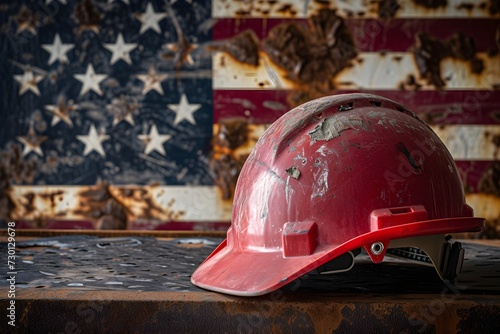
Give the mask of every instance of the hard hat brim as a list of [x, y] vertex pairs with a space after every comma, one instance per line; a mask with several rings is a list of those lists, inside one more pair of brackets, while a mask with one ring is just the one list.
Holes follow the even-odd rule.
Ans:
[[484, 218], [461, 217], [421, 221], [377, 230], [359, 236], [341, 245], [324, 245], [317, 248], [313, 254], [306, 256], [299, 256], [285, 257], [280, 249], [273, 251], [266, 249], [254, 249], [236, 250], [228, 247], [227, 239], [223, 241], [192, 275], [191, 280], [193, 284], [202, 288], [226, 294], [249, 297], [263, 295], [274, 291], [333, 259], [347, 252], [377, 242], [428, 235], [481, 231], [484, 226]]

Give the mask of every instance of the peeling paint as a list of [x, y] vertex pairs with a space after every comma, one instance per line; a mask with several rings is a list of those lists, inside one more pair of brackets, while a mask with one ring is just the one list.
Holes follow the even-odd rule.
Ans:
[[221, 45], [217, 44], [209, 48], [212, 50], [219, 51], [223, 51], [227, 53], [233, 57], [240, 62], [254, 66], [257, 66], [259, 63], [259, 42], [257, 37], [252, 30], [245, 30], [232, 38], [223, 42]]
[[349, 129], [356, 130], [366, 130], [367, 128], [365, 124], [362, 119], [353, 117], [343, 116], [339, 116], [335, 115], [325, 119], [312, 130], [309, 134], [311, 138], [314, 142], [320, 140], [324, 140], [328, 141], [339, 136], [341, 132]]
[[32, 183], [39, 165], [37, 159], [33, 157], [27, 160], [23, 159], [22, 153], [20, 148], [16, 143], [11, 145], [7, 145], [7, 149], [0, 152], [0, 219], [11, 220], [13, 217], [12, 211], [16, 209], [15, 199], [12, 195], [11, 188], [12, 184], [27, 182]]
[[316, 152], [316, 153], [320, 153], [321, 156], [326, 157], [326, 155], [335, 154], [336, 157], [340, 157], [339, 156], [338, 152], [334, 149], [333, 148], [329, 148], [325, 145], [322, 145]]
[[214, 17], [223, 18], [229, 17], [290, 18], [307, 18], [323, 8], [335, 8], [338, 14], [344, 18], [356, 19], [377, 18], [386, 21], [393, 18], [425, 18], [438, 15], [445, 17], [485, 17], [497, 15], [500, 11], [500, 6], [497, 0], [472, 1], [456, 0], [414, 0], [410, 1], [390, 0], [315, 0], [311, 1], [295, 0], [281, 0], [237, 1], [215, 0], [213, 4]]
[[232, 198], [237, 179], [244, 162], [247, 158], [247, 154], [242, 155], [237, 153], [238, 149], [246, 145], [249, 138], [248, 122], [243, 119], [222, 119], [214, 131], [213, 146], [213, 151], [210, 163], [210, 168], [216, 184], [221, 190], [223, 199], [228, 200]]
[[303, 165], [307, 164], [307, 157], [304, 156], [299, 153], [300, 154], [298, 154], [294, 157], [294, 161], [300, 161], [302, 164]]
[[471, 37], [466, 36], [462, 33], [458, 33], [445, 41], [440, 40], [426, 33], [421, 33], [416, 36], [416, 46], [414, 51], [414, 55], [418, 69], [421, 75], [429, 84], [434, 85], [437, 89], [441, 89], [445, 86], [445, 82], [441, 76], [441, 63], [443, 59], [450, 57], [467, 61], [470, 65], [471, 73], [479, 74], [484, 70], [485, 66], [482, 60], [477, 57], [474, 41]]
[[84, 30], [90, 30], [98, 33], [102, 17], [102, 16], [96, 5], [94, 4], [92, 0], [85, 0], [75, 5], [74, 13], [73, 14], [76, 20], [80, 25], [77, 31], [77, 34], [81, 34]]
[[294, 106], [324, 94], [317, 92], [325, 92], [332, 88], [332, 78], [349, 65], [350, 61], [358, 54], [350, 32], [341, 17], [336, 14], [335, 10], [327, 9], [321, 9], [309, 19], [309, 28], [294, 22], [281, 24], [271, 29], [267, 37], [263, 42], [263, 49], [275, 64], [287, 72], [287, 78], [297, 83], [298, 92], [292, 92], [290, 99], [294, 102], [290, 105]]
[[286, 168], [286, 172], [291, 175], [294, 179], [298, 179], [300, 177], [301, 173], [299, 169], [297, 167], [293, 166], [287, 169]]

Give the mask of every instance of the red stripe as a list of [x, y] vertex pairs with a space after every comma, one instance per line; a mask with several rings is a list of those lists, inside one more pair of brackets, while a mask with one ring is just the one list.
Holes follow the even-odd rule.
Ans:
[[287, 97], [290, 91], [282, 90], [214, 90], [213, 95], [213, 113], [214, 123], [217, 123], [220, 119], [238, 117], [242, 117], [248, 119], [251, 123], [260, 124], [273, 122], [286, 112], [291, 109], [290, 105], [287, 101]]
[[[442, 19], [394, 19], [387, 21], [372, 19], [347, 19], [346, 23], [353, 35], [356, 45], [361, 52], [387, 51], [398, 52], [408, 52], [415, 43], [415, 35], [420, 32], [426, 32], [440, 39], [446, 39], [461, 30], [465, 35], [472, 37], [475, 41], [476, 51], [481, 52], [486, 52], [494, 47], [496, 30], [500, 27], [499, 19], [471, 18], [454, 19], [444, 18]], [[221, 40], [230, 38], [245, 30], [252, 29], [260, 40], [264, 39], [273, 27], [284, 22], [289, 22], [293, 20], [285, 19], [239, 18], [240, 19], [225, 18], [219, 20], [214, 26], [212, 34], [214, 40]], [[307, 19], [292, 19], [296, 22], [307, 25]]]
[[[225, 231], [230, 226], [230, 222], [173, 222], [151, 223], [148, 224], [144, 222], [132, 221], [130, 224], [129, 230], [193, 230], [216, 231]], [[95, 230], [95, 225], [92, 221], [72, 220], [50, 220], [44, 221], [41, 226], [39, 222], [25, 219], [16, 221], [16, 228], [23, 229], [34, 229], [38, 228], [53, 229], [68, 229], [91, 230]]]
[[184, 230], [213, 231], [225, 231], [230, 227], [230, 222], [168, 222], [164, 222], [157, 225], [152, 226], [145, 226], [144, 223], [140, 223], [133, 221], [130, 228], [132, 230], [175, 230], [180, 231]]
[[50, 229], [75, 229], [82, 230], [91, 229], [95, 229], [95, 225], [92, 221], [86, 220], [53, 220], [49, 219], [45, 220], [41, 223], [38, 221], [32, 220], [23, 219], [19, 220], [16, 220], [16, 228], [23, 229], [37, 229], [41, 228]]
[[[484, 125], [500, 123], [500, 91], [477, 90], [429, 91], [374, 90], [365, 92], [383, 96], [396, 101], [406, 106], [418, 114], [429, 123], [436, 124], [480, 124]], [[293, 91], [285, 90], [214, 90], [214, 124], [223, 118], [242, 117], [253, 123], [271, 123], [293, 107], [288, 101], [289, 97], [293, 96]], [[339, 91], [331, 92], [335, 94], [351, 93], [356, 91]]]
[[481, 185], [483, 177], [487, 177], [486, 171], [491, 168], [493, 164], [498, 163], [494, 161], [456, 161], [456, 164], [461, 174], [463, 183], [465, 188], [467, 192], [475, 193], [476, 192], [484, 192], [487, 190], [485, 189], [486, 185], [482, 187]]

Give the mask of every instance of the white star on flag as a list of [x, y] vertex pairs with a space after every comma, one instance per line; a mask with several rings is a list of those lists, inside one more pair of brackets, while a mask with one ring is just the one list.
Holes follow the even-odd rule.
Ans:
[[185, 39], [176, 43], [167, 43], [166, 48], [171, 51], [174, 55], [174, 59], [176, 63], [181, 65], [186, 62], [191, 65], [194, 65], [194, 61], [192, 57], [191, 52], [197, 48], [198, 48], [198, 44], [194, 43], [190, 43], [187, 38], [183, 37]]
[[102, 95], [103, 93], [100, 88], [99, 85], [102, 81], [106, 79], [107, 75], [103, 74], [96, 74], [91, 63], [87, 67], [85, 74], [74, 74], [75, 79], [81, 81], [83, 85], [79, 95], [83, 96], [86, 93], [90, 90], [92, 90], [99, 95]]
[[30, 67], [26, 67], [23, 74], [21, 75], [14, 75], [14, 79], [21, 85], [19, 92], [19, 95], [23, 95], [26, 91], [30, 90], [37, 95], [40, 96], [40, 92], [37, 85], [43, 78], [43, 76], [34, 74]]
[[182, 94], [179, 104], [168, 104], [167, 107], [175, 112], [176, 116], [174, 122], [174, 126], [178, 125], [181, 121], [186, 120], [192, 124], [196, 126], [196, 122], [193, 116], [193, 113], [198, 110], [201, 106], [201, 104], [191, 104], [189, 103], [185, 94]]
[[160, 34], [161, 30], [159, 24], [159, 22], [167, 16], [166, 13], [159, 13], [155, 12], [151, 3], [149, 2], [144, 13], [137, 15], [136, 17], [141, 23], [140, 34], [142, 34], [149, 29], [153, 30]]
[[140, 104], [136, 103], [134, 99], [129, 96], [121, 95], [112, 99], [110, 104], [106, 105], [107, 111], [113, 114], [113, 124], [112, 122], [113, 127], [122, 121], [127, 121], [130, 125], [134, 126], [135, 124], [133, 117], [133, 113], [137, 112], [140, 108]]
[[110, 61], [110, 65], [112, 65], [118, 61], [118, 60], [122, 59], [130, 65], [132, 62], [129, 54], [133, 49], [137, 47], [138, 44], [134, 43], [125, 43], [122, 33], [119, 33], [116, 42], [113, 44], [104, 44], [105, 48], [112, 52], [112, 56]]
[[78, 135], [76, 136], [78, 140], [85, 144], [83, 155], [85, 156], [89, 155], [93, 151], [95, 151], [105, 158], [105, 152], [102, 146], [102, 142], [109, 139], [109, 135], [103, 134], [98, 134], [94, 125], [91, 125], [89, 130], [88, 135]]
[[115, 126], [122, 121], [126, 121], [127, 122], [131, 125], [134, 126], [135, 124], [132, 113], [128, 113], [125, 115], [115, 115], [112, 123], [113, 127]]
[[56, 33], [52, 44], [43, 44], [41, 45], [43, 49], [50, 53], [50, 57], [48, 61], [48, 65], [52, 64], [58, 60], [63, 63], [68, 63], [69, 61], [66, 55], [66, 53], [74, 47], [74, 44], [62, 44], [59, 34]]
[[149, 154], [154, 151], [156, 151], [162, 155], [166, 157], [166, 153], [163, 144], [170, 139], [171, 139], [171, 135], [163, 135], [159, 134], [157, 128], [155, 124], [153, 124], [150, 130], [149, 134], [138, 135], [138, 138], [146, 144], [144, 153]]
[[25, 136], [18, 136], [17, 138], [24, 146], [22, 154], [23, 157], [27, 155], [31, 152], [38, 154], [39, 156], [43, 156], [43, 152], [41, 149], [41, 144], [47, 140], [47, 136], [38, 136], [31, 125], [28, 132]]
[[69, 114], [74, 110], [78, 109], [78, 105], [75, 105], [73, 100], [70, 100], [67, 104], [65, 100], [62, 96], [59, 100], [57, 105], [45, 105], [44, 108], [51, 113], [53, 117], [51, 122], [51, 126], [58, 124], [60, 120], [62, 120], [71, 127], [73, 127], [73, 124]]
[[152, 65], [149, 69], [148, 74], [140, 74], [136, 77], [144, 83], [144, 87], [142, 93], [144, 95], [146, 95], [149, 91], [154, 90], [156, 90], [160, 95], [164, 95], [164, 93], [163, 89], [161, 85], [161, 82], [168, 78], [168, 74], [157, 74], [153, 66]]
[[37, 32], [36, 28], [39, 23], [40, 16], [39, 18], [38, 13], [34, 13], [24, 5], [23, 5], [18, 13], [17, 17], [14, 19], [18, 22], [18, 27], [16, 33], [20, 35], [26, 30], [27, 31], [36, 36]]

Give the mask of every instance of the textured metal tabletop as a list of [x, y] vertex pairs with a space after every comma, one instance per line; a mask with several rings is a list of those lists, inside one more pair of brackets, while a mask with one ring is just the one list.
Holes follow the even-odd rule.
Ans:
[[[497, 333], [500, 326], [500, 248], [464, 242], [466, 256], [462, 273], [455, 285], [446, 285], [438, 277], [433, 268], [398, 259], [388, 257], [380, 264], [372, 264], [367, 255], [358, 254], [354, 268], [347, 272], [330, 275], [320, 275], [312, 272], [271, 294], [250, 298], [230, 296], [203, 290], [192, 285], [190, 275], [222, 239], [209, 237], [158, 239], [152, 237], [132, 236], [105, 238], [81, 235], [68, 235], [16, 242], [16, 282], [15, 289], [16, 327], [9, 326], [5, 319], [0, 324], [0, 333], [282, 333], [434, 333], [438, 332]], [[4, 311], [12, 300], [7, 298], [10, 287], [7, 278], [0, 281], [0, 305]], [[6, 273], [8, 246], [1, 244], [1, 270]]]
[[[149, 237], [102, 238], [80, 235], [36, 239], [17, 243], [17, 268], [16, 284], [17, 288], [71, 288], [77, 290], [179, 291], [203, 291], [190, 283], [190, 276], [195, 269], [223, 239], [217, 238], [179, 238], [168, 240], [161, 240]], [[382, 264], [372, 264], [367, 255], [361, 254], [356, 257], [355, 265], [349, 272], [326, 275], [311, 273], [288, 285], [282, 290], [295, 291], [326, 291], [392, 293], [440, 293], [445, 286], [438, 277], [433, 268], [387, 256]], [[462, 293], [471, 294], [500, 294], [500, 247], [496, 247], [464, 242], [465, 258], [462, 272], [453, 288]], [[2, 259], [2, 272], [7, 273], [6, 259]], [[0, 280], [0, 286], [7, 286], [7, 280]], [[2, 256], [6, 257], [7, 249], [1, 251]], [[5, 242], [0, 247], [6, 248]]]

